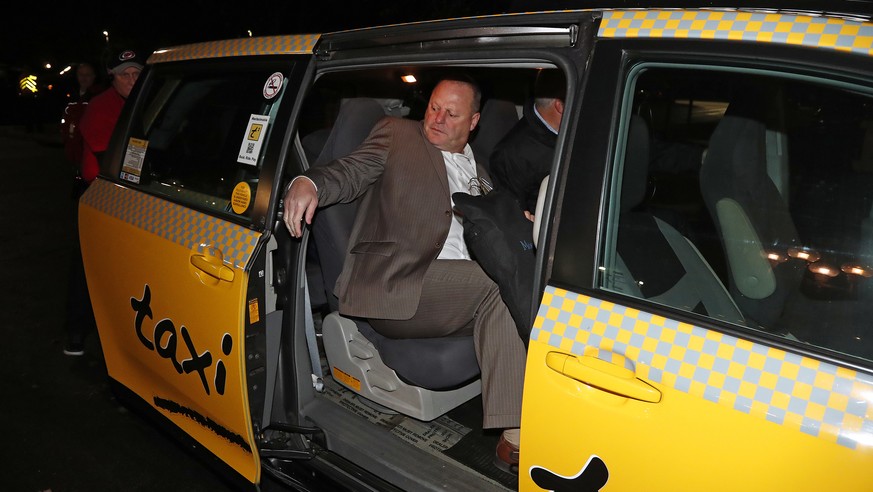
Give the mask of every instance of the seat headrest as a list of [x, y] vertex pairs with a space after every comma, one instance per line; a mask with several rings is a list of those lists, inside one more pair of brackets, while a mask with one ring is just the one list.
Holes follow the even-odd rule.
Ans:
[[472, 138], [470, 144], [476, 156], [483, 159], [488, 159], [497, 143], [501, 140], [518, 121], [518, 114], [514, 103], [508, 100], [488, 99], [484, 104], [480, 114], [480, 118], [475, 135]]
[[753, 196], [763, 196], [762, 187], [771, 186], [767, 175], [766, 126], [763, 113], [763, 103], [759, 94], [755, 91], [749, 89], [748, 93], [736, 98], [730, 102], [724, 116], [718, 124], [710, 137], [709, 146], [701, 170], [701, 183], [704, 195], [717, 189], [722, 190], [729, 189], [729, 195], [739, 194]]

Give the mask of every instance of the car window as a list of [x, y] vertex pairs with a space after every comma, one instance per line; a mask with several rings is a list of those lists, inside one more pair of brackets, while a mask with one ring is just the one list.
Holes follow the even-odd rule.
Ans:
[[600, 283], [602, 288], [750, 329], [767, 332], [850, 355], [873, 359], [873, 332], [867, 328], [873, 287], [873, 94], [868, 88], [789, 74], [736, 69], [651, 64], [636, 67], [627, 86], [620, 132], [624, 143], [617, 153]]
[[230, 217], [237, 221], [245, 222], [257, 187], [262, 154], [283, 93], [282, 88], [286, 73], [266, 68], [260, 69], [233, 67], [223, 64], [221, 69], [210, 69], [180, 73], [157, 69], [153, 72], [141, 101], [125, 154], [120, 178], [146, 190], [178, 201], [184, 204]]
[[373, 125], [358, 109], [348, 121], [337, 121], [337, 117], [344, 105], [357, 102], [381, 107], [380, 115], [420, 121], [424, 118], [427, 102], [434, 85], [443, 77], [466, 74], [476, 81], [481, 91], [480, 118], [476, 127], [470, 135], [469, 144], [478, 158], [487, 163], [493, 149], [522, 116], [526, 105], [532, 104], [534, 82], [540, 70], [555, 67], [543, 62], [540, 67], [499, 65], [460, 68], [443, 66], [404, 65], [388, 68], [372, 68], [333, 72], [322, 75], [309, 90], [301, 109], [298, 130], [302, 148], [309, 165], [316, 164], [324, 149], [326, 155], [343, 155], [352, 151], [356, 146], [337, 140], [338, 135], [330, 136], [337, 124], [357, 126], [367, 122], [363, 137]]

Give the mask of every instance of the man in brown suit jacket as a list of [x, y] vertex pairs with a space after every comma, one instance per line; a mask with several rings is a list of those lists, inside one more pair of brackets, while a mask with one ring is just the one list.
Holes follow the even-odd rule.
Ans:
[[467, 142], [479, 119], [480, 92], [474, 81], [460, 78], [441, 80], [432, 93], [423, 122], [387, 117], [380, 120], [360, 147], [347, 156], [309, 170], [290, 184], [284, 198], [286, 224], [293, 237], [300, 237], [304, 221], [310, 224], [317, 207], [363, 198], [351, 233], [349, 251], [336, 287], [341, 314], [367, 318], [375, 330], [390, 338], [422, 338], [473, 335], [482, 377], [483, 427], [511, 429], [501, 435], [498, 466], [509, 468], [517, 464], [518, 434], [526, 352], [496, 285], [470, 257], [464, 244], [460, 219], [453, 215], [451, 193], [460, 191], [477, 193], [482, 179], [487, 177], [481, 162], [477, 163]]

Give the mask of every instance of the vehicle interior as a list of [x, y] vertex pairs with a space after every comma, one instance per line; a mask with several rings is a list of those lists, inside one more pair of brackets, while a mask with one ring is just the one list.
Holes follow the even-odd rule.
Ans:
[[[630, 214], [618, 215], [618, 252], [628, 264], [639, 289], [631, 295], [846, 354], [870, 359], [873, 354], [870, 333], [863, 320], [868, 319], [871, 254], [870, 246], [871, 172], [870, 128], [873, 115], [870, 94], [856, 87], [840, 87], [786, 74], [698, 69], [678, 67], [641, 70], [635, 80], [621, 194], [623, 208], [627, 196], [643, 195], [631, 208], [634, 212], [650, 214], [689, 240], [712, 271], [698, 275], [697, 288], [707, 290], [702, 280], [716, 278], [728, 295], [715, 311], [702, 303], [685, 304], [664, 294], [666, 278], [682, 268], [664, 268], [669, 255], [652, 243], [635, 255], [623, 250], [622, 235], [642, 234]], [[632, 127], [639, 119], [648, 145], [642, 163]], [[630, 292], [613, 281], [603, 281], [606, 288]], [[642, 172], [647, 176], [645, 186], [629, 176]], [[642, 277], [633, 274], [635, 265]]]
[[[621, 202], [612, 219], [615, 267], [600, 283], [606, 289], [750, 329], [858, 357], [872, 358], [873, 348], [864, 324], [871, 278], [870, 221], [873, 196], [867, 185], [873, 177], [873, 104], [870, 95], [780, 75], [683, 68], [644, 69], [635, 79], [624, 124], [623, 173], [613, 186]], [[306, 267], [323, 388], [310, 391], [310, 381], [301, 378], [300, 415], [322, 432], [329, 449], [400, 486], [416, 488], [468, 487], [478, 490], [515, 488], [516, 478], [495, 468], [491, 462], [499, 432], [482, 429], [477, 363], [469, 339], [392, 340], [377, 334], [365, 320], [341, 317], [332, 288], [339, 273], [355, 213], [355, 203], [334, 205], [317, 212], [307, 244]], [[431, 85], [452, 68], [412, 66], [329, 73], [318, 80], [305, 101], [298, 140], [310, 166], [322, 165], [355, 149], [379, 118], [388, 115], [421, 120]], [[538, 66], [463, 67], [483, 86], [483, 106], [479, 128], [470, 141], [477, 155], [486, 155], [522, 115]], [[381, 453], [374, 455], [368, 444], [379, 441]], [[411, 74], [417, 82], [403, 82]]]
[[[307, 244], [306, 269], [319, 358], [323, 374], [323, 391], [314, 391], [301, 399], [301, 415], [322, 431], [331, 450], [406, 489], [438, 489], [503, 490], [516, 488], [516, 477], [493, 466], [492, 461], [500, 430], [482, 430], [481, 387], [472, 337], [421, 339], [390, 339], [377, 333], [365, 320], [340, 316], [333, 286], [341, 270], [357, 206], [357, 202], [320, 208], [313, 221]], [[477, 156], [488, 156], [497, 143], [521, 117], [538, 71], [546, 65], [449, 67], [411, 66], [329, 73], [319, 78], [305, 100], [299, 128], [299, 142], [309, 166], [319, 166], [351, 152], [364, 140], [377, 120], [387, 115], [422, 120], [431, 89], [442, 76], [464, 71], [480, 84], [483, 96], [480, 122], [469, 143]], [[379, 455], [372, 453], [371, 442], [380, 442]]]

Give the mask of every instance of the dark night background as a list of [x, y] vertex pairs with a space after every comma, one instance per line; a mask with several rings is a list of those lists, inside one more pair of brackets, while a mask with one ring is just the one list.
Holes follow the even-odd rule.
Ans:
[[[58, 126], [68, 91], [76, 89], [74, 73], [58, 74], [65, 67], [87, 59], [105, 73], [101, 60], [107, 53], [129, 45], [145, 53], [175, 45], [253, 35], [317, 33], [431, 19], [503, 13], [602, 6], [679, 5], [691, 0], [372, 0], [343, 1], [329, 0], [217, 1], [191, 0], [49, 2], [12, 0], [0, 9], [0, 165], [7, 172], [0, 184], [0, 271], [0, 300], [6, 303], [0, 311], [0, 439], [0, 491], [184, 491], [191, 492], [230, 490], [205, 466], [200, 466], [188, 452], [139, 415], [119, 405], [110, 391], [97, 336], [90, 336], [85, 357], [62, 356], [65, 289], [75, 235], [75, 202], [71, 200], [71, 169], [65, 164]], [[751, 4], [758, 1], [799, 9], [828, 4], [829, 8], [873, 12], [873, 0], [696, 0], [695, 5]], [[19, 96], [18, 81], [23, 73], [38, 75], [39, 97]]]
[[[371, 26], [442, 18], [561, 8], [589, 2], [518, 0], [448, 0], [390, 1], [386, 0], [332, 1], [317, 0], [312, 2], [282, 0], [267, 2], [184, 0], [90, 2], [15, 2], [3, 8], [3, 28], [0, 32], [0, 125], [19, 124], [56, 124], [66, 101], [66, 94], [76, 88], [74, 70], [60, 76], [61, 70], [82, 60], [97, 63], [99, 73], [105, 73], [103, 66], [106, 55], [119, 49], [130, 47], [149, 53], [155, 49], [196, 42], [244, 37], [251, 31], [253, 36], [304, 33], [322, 33]], [[39, 90], [36, 100], [25, 100], [19, 95], [18, 80], [25, 74], [37, 74]], [[104, 31], [109, 33], [107, 42]]]
[[[98, 65], [98, 72], [105, 72], [101, 65], [108, 54], [122, 48], [132, 47], [148, 53], [156, 49], [195, 42], [245, 37], [250, 30], [253, 36], [307, 33], [321, 33], [372, 26], [435, 19], [516, 12], [604, 7], [674, 7], [686, 5], [713, 7], [742, 4], [746, 7], [757, 5], [757, 1], [715, 0], [422, 0], [415, 1], [383, 0], [275, 0], [267, 2], [190, 0], [49, 2], [12, 0], [0, 10], [3, 27], [0, 31], [0, 125], [44, 123], [56, 123], [66, 102], [66, 94], [76, 88], [74, 71], [59, 75], [63, 68], [81, 61], [91, 61]], [[760, 0], [761, 5], [799, 10], [817, 11], [822, 10], [863, 13], [873, 12], [871, 0]], [[37, 74], [40, 91], [36, 101], [22, 101], [17, 84], [23, 74]]]

